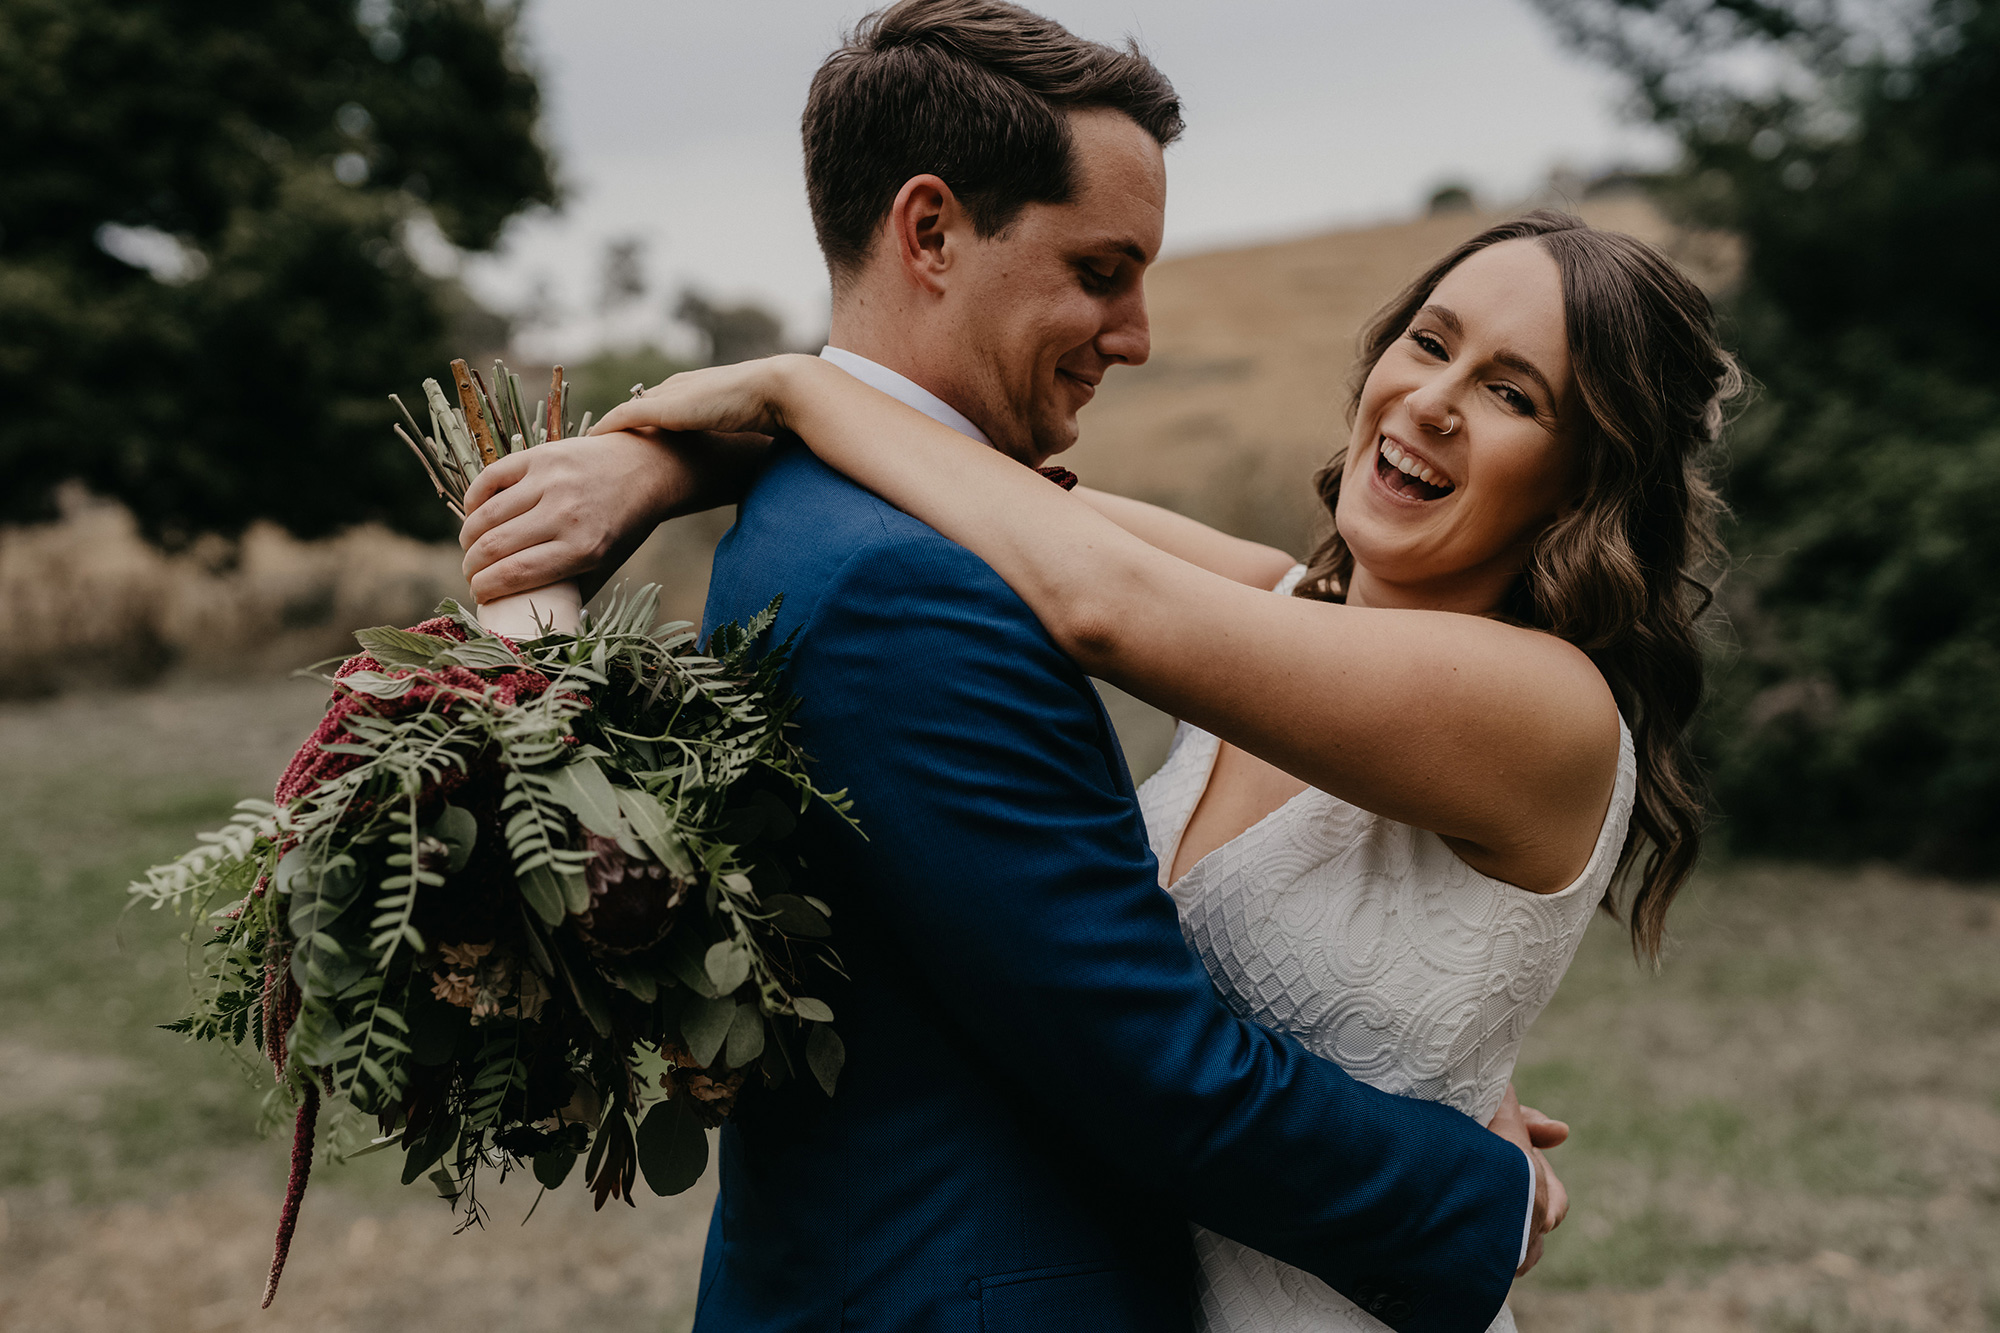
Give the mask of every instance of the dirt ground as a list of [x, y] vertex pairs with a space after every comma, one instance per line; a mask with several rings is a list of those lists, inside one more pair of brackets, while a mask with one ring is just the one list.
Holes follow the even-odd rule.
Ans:
[[[171, 918], [121, 912], [125, 881], [223, 818], [234, 798], [264, 791], [322, 702], [310, 683], [255, 681], [0, 705], [0, 1254], [0, 1329], [10, 1333], [178, 1333], [182, 1330], [545, 1329], [581, 1322], [604, 1333], [688, 1326], [709, 1194], [592, 1211], [579, 1191], [551, 1193], [523, 1228], [533, 1189], [494, 1191], [488, 1228], [456, 1237], [443, 1204], [395, 1185], [383, 1156], [316, 1171], [283, 1290], [272, 1312], [256, 1310], [282, 1185], [285, 1142], [255, 1134], [260, 1086], [219, 1052], [155, 1030], [179, 1012], [181, 952]], [[1634, 966], [1615, 922], [1595, 925], [1564, 988], [1531, 1036], [1517, 1075], [1524, 1098], [1572, 1121], [1577, 1137], [1556, 1161], [1577, 1202], [1541, 1270], [1518, 1286], [1514, 1302], [1523, 1330], [1951, 1331], [2000, 1329], [2000, 893], [1881, 872], [1739, 865], [1710, 869], [1675, 911], [1678, 944], [1657, 976]], [[1165, 737], [1156, 715], [1117, 702], [1140, 771]]]

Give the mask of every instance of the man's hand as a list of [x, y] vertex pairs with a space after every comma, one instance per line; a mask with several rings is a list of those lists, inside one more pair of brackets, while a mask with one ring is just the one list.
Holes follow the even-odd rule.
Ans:
[[1513, 1085], [1508, 1086], [1504, 1100], [1487, 1128], [1525, 1150], [1533, 1163], [1535, 1176], [1535, 1200], [1528, 1252], [1516, 1275], [1521, 1277], [1533, 1268], [1542, 1256], [1545, 1235], [1560, 1226], [1568, 1211], [1567, 1192], [1545, 1157], [1544, 1150], [1560, 1146], [1569, 1136], [1569, 1126], [1519, 1102]]
[[467, 518], [459, 536], [466, 553], [463, 568], [480, 603], [566, 579], [579, 579], [590, 596], [663, 520], [740, 500], [769, 442], [760, 437], [680, 436], [658, 431], [625, 431], [554, 441], [503, 458], [481, 472], [466, 495]]

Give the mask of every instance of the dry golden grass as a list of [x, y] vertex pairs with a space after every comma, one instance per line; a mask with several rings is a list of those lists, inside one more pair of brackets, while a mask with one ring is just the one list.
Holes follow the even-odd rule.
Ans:
[[[547, 1329], [579, 1324], [610, 1333], [687, 1327], [708, 1195], [592, 1211], [574, 1187], [550, 1196], [524, 1229], [528, 1190], [493, 1195], [489, 1230], [453, 1238], [447, 1211], [422, 1188], [396, 1189], [387, 1154], [316, 1172], [284, 1289], [272, 1312], [256, 1311], [284, 1174], [285, 1143], [253, 1136], [257, 1092], [218, 1051], [155, 1030], [185, 1003], [174, 921], [151, 913], [120, 917], [123, 883], [269, 783], [324, 701], [310, 682], [276, 680], [169, 687], [0, 705], [0, 1152], [0, 1328], [12, 1333], [191, 1333], [195, 1330]], [[1562, 990], [1527, 1040], [1516, 1076], [1527, 1099], [1573, 1122], [1576, 1139], [1557, 1155], [1575, 1210], [1513, 1302], [1529, 1333], [1974, 1333], [2000, 1325], [2000, 932], [1995, 891], [1880, 872], [1749, 866], [1708, 869], [1673, 912], [1679, 941], [1658, 976], [1637, 969], [1614, 922], [1595, 923]]]
[[72, 490], [64, 496], [61, 522], [0, 530], [0, 694], [34, 695], [82, 685], [144, 681], [175, 665], [208, 670], [259, 671], [288, 668], [352, 649], [349, 631], [362, 625], [418, 619], [443, 597], [465, 595], [454, 552], [370, 526], [357, 527], [326, 541], [301, 542], [268, 522], [254, 525], [237, 542], [209, 536], [178, 554], [167, 554], [145, 541], [125, 508]]
[[587, 1195], [575, 1189], [546, 1197], [527, 1226], [517, 1225], [536, 1191], [515, 1181], [495, 1192], [495, 1214], [486, 1228], [455, 1237], [443, 1203], [389, 1202], [326, 1187], [310, 1193], [278, 1299], [270, 1310], [258, 1309], [279, 1194], [260, 1182], [228, 1179], [228, 1174], [202, 1188], [161, 1198], [88, 1209], [34, 1209], [0, 1232], [10, 1271], [0, 1282], [0, 1327], [25, 1333], [334, 1333], [460, 1327], [491, 1333], [535, 1333], [581, 1325], [608, 1330], [685, 1328], [690, 1324], [713, 1180], [674, 1200], [644, 1198], [636, 1210], [613, 1204], [593, 1215]]
[[[353, 629], [382, 624], [408, 625], [424, 617], [445, 597], [469, 600], [455, 545], [420, 542], [373, 525], [355, 527], [327, 540], [302, 542], [270, 523], [256, 523], [234, 542], [210, 535], [179, 553], [165, 553], [142, 538], [128, 510], [73, 489], [64, 495], [62, 520], [45, 525], [0, 528], [0, 697], [32, 697], [81, 687], [140, 684], [174, 671], [243, 675], [287, 670], [354, 651]], [[665, 585], [662, 612], [669, 619], [699, 619], [713, 545], [729, 522], [728, 510], [665, 525], [628, 564], [621, 578]]]

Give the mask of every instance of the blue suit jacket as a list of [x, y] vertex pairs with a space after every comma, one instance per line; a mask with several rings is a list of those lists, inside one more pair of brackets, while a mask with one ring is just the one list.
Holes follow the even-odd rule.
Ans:
[[849, 1056], [833, 1099], [806, 1080], [746, 1099], [721, 1134], [721, 1185], [702, 1270], [696, 1332], [883, 1330], [1116, 1333], [1188, 1328], [1193, 1280], [1189, 1219], [1316, 1274], [1399, 1330], [1484, 1330], [1505, 1297], [1517, 1258], [1530, 1169], [1519, 1151], [1450, 1107], [1381, 1093], [1224, 1007], [1180, 933], [1172, 900], [1161, 890], [1122, 753], [1093, 686], [998, 576], [973, 554], [830, 471], [794, 442], [782, 446], [716, 554], [706, 623], [746, 620], [782, 592], [780, 634], [802, 629], [792, 671], [802, 737], [823, 787], [849, 789], [866, 840], [821, 811], [800, 825], [809, 892], [828, 901], [850, 983], [829, 994]]

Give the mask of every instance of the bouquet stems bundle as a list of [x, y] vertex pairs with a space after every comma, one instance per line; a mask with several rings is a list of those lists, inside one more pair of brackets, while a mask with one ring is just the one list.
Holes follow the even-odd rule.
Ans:
[[[390, 395], [410, 428], [393, 427], [421, 462], [441, 498], [458, 518], [465, 519], [465, 494], [480, 471], [502, 457], [565, 436], [565, 385], [562, 366], [553, 367], [549, 394], [530, 415], [524, 410], [520, 379], [496, 361], [492, 388], [461, 359], [450, 364], [458, 402], [453, 406], [436, 380], [424, 381], [432, 430], [425, 432], [398, 395]], [[493, 632], [528, 638], [549, 627], [572, 631], [577, 627], [582, 602], [579, 586], [568, 581], [478, 606], [477, 618]], [[588, 431], [590, 415], [586, 413], [576, 433]]]
[[[769, 644], [776, 603], [747, 627], [724, 626], [702, 654], [688, 625], [653, 626], [658, 592], [647, 588], [574, 625], [515, 643], [448, 601], [422, 625], [359, 631], [362, 652], [325, 677], [333, 692], [326, 715], [279, 782], [274, 803], [244, 802], [232, 823], [132, 887], [140, 899], [194, 914], [196, 1008], [174, 1030], [262, 1052], [296, 1113], [292, 1172], [264, 1302], [275, 1294], [310, 1165], [322, 1098], [374, 1120], [373, 1150], [400, 1150], [405, 1184], [426, 1176], [474, 1223], [480, 1172], [527, 1169], [547, 1189], [581, 1170], [598, 1203], [631, 1196], [638, 1176], [663, 1195], [686, 1189], [706, 1171], [708, 1128], [754, 1088], [802, 1079], [831, 1095], [844, 1057], [829, 1005], [808, 991], [837, 968], [826, 904], [789, 892], [793, 824], [815, 802], [845, 817], [843, 794], [817, 791], [787, 730], [792, 704], [778, 685], [790, 644]], [[515, 378], [498, 369], [499, 404], [459, 364], [460, 408], [428, 383], [433, 429], [411, 441], [451, 503], [500, 447], [494, 425], [524, 425]], [[532, 434], [515, 429], [510, 448], [560, 436], [561, 372]]]

